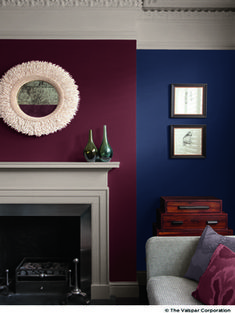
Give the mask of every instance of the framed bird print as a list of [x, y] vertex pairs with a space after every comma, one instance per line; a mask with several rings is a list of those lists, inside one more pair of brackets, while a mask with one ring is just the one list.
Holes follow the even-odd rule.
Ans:
[[170, 158], [206, 158], [206, 125], [170, 125]]
[[206, 118], [207, 112], [207, 84], [171, 84], [171, 118]]

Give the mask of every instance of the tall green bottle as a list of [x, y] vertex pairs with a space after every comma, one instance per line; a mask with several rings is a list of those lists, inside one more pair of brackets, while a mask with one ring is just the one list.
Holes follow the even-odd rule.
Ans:
[[111, 159], [113, 155], [113, 151], [108, 141], [107, 136], [107, 128], [105, 124], [103, 127], [103, 140], [101, 145], [99, 149], [99, 160], [103, 162], [109, 162]]
[[83, 152], [84, 158], [85, 156], [86, 161], [91, 162], [95, 162], [98, 156], [98, 150], [95, 145], [93, 141], [93, 136], [91, 128], [89, 131], [89, 139], [87, 144]]

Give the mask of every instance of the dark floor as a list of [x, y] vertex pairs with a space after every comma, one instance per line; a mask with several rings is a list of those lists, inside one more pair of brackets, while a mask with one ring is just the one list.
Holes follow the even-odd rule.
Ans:
[[[82, 305], [86, 304], [86, 298], [76, 295], [74, 295], [65, 299], [63, 298], [58, 298], [58, 295], [53, 295], [53, 294], [45, 296], [38, 294], [30, 295], [24, 294], [26, 295], [11, 293], [7, 294], [0, 294], [0, 305], [56, 305], [60, 304], [73, 305]], [[91, 305], [147, 305], [148, 303], [146, 292], [146, 287], [143, 285], [139, 285], [139, 298], [130, 298], [126, 297], [122, 298], [119, 298], [112, 296], [108, 299], [91, 300], [89, 303]]]
[[48, 294], [48, 292], [38, 293], [32, 292], [34, 291], [30, 289], [31, 292], [29, 294], [23, 293], [18, 294], [11, 291], [8, 287], [0, 285], [0, 305], [28, 305], [39, 305], [37, 304], [44, 305], [56, 305], [60, 304], [71, 305], [82, 305], [86, 304], [95, 305], [148, 305], [148, 302], [146, 288], [146, 272], [137, 272], [137, 278], [139, 290], [139, 296], [134, 298], [126, 297], [120, 298], [113, 296], [110, 297], [110, 299], [104, 299], [92, 300], [87, 296], [76, 295], [71, 293], [58, 295], [59, 294]]
[[148, 302], [146, 290], [146, 286], [144, 285], [139, 285], [139, 297], [137, 298], [124, 298], [116, 299], [116, 304], [119, 305], [148, 305]]
[[129, 297], [121, 298], [111, 297], [110, 299], [102, 300], [93, 300], [91, 304], [96, 305], [148, 305], [148, 302], [146, 290], [146, 286], [144, 285], [139, 285], [139, 297], [137, 298], [127, 298]]

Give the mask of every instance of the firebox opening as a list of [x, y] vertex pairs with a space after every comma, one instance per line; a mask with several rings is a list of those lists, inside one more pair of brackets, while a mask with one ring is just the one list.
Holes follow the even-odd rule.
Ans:
[[33, 257], [66, 259], [72, 261], [75, 257], [79, 257], [80, 253], [80, 217], [53, 216], [45, 217], [13, 216], [15, 217], [0, 217], [0, 263], [1, 277], [4, 276], [5, 270], [9, 268], [9, 275], [11, 279], [13, 279], [15, 270], [24, 257]]
[[[91, 282], [91, 206], [80, 204], [0, 204], [0, 276], [1, 278], [0, 285], [6, 281], [6, 271], [9, 271], [9, 278], [11, 291], [18, 293], [19, 289], [16, 292], [16, 286], [19, 281], [22, 291], [30, 280], [36, 282], [42, 278], [44, 282], [53, 280], [54, 290], [62, 283], [69, 290], [69, 284], [73, 286], [75, 282], [74, 271], [74, 259], [79, 259], [78, 268], [78, 286], [89, 295]], [[27, 270], [25, 275], [16, 270], [22, 265], [25, 260], [29, 263], [27, 266], [32, 266], [34, 260], [41, 265], [47, 267], [39, 276], [29, 270]], [[70, 268], [72, 271], [72, 276], [69, 283], [68, 275], [63, 278], [57, 273], [56, 269], [50, 268], [51, 264], [55, 265], [58, 269], [62, 263], [67, 273]], [[53, 272], [54, 277], [51, 277], [51, 272]]]

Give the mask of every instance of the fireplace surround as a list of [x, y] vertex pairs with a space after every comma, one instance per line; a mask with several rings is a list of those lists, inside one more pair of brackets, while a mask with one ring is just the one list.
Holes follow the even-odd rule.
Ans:
[[[110, 294], [109, 269], [109, 199], [108, 172], [112, 169], [119, 168], [120, 162], [95, 163], [53, 162], [2, 162], [0, 165], [0, 204], [84, 204], [89, 204], [91, 207], [91, 299], [102, 299], [109, 298]], [[41, 210], [44, 210], [43, 214], [50, 214], [40, 205]], [[15, 211], [18, 206], [13, 206]], [[9, 215], [9, 211], [5, 214]], [[30, 210], [30, 205], [27, 209]]]

